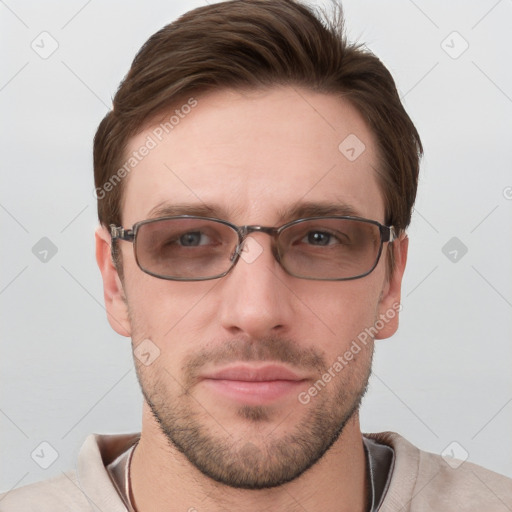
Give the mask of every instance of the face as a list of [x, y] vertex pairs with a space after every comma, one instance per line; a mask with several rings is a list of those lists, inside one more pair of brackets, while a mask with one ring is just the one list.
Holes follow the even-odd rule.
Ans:
[[[131, 336], [135, 353], [140, 345], [149, 355], [150, 365], [134, 357], [139, 381], [153, 422], [173, 446], [204, 474], [231, 487], [260, 488], [276, 486], [296, 478], [321, 458], [339, 437], [345, 425], [355, 415], [369, 378], [373, 348], [371, 337], [362, 342], [361, 334], [387, 314], [377, 337], [387, 337], [397, 329], [396, 306], [400, 299], [400, 282], [405, 262], [406, 241], [396, 242], [398, 269], [389, 280], [386, 275], [386, 243], [378, 266], [367, 277], [350, 281], [320, 281], [300, 279], [287, 274], [273, 256], [270, 237], [264, 233], [251, 233], [247, 245], [249, 251], [225, 277], [209, 281], [182, 282], [159, 279], [142, 272], [135, 262], [132, 244], [120, 241], [125, 274], [122, 287], [108, 256], [109, 234], [98, 230], [98, 255], [105, 285], [105, 297], [111, 323], [119, 333]], [[126, 179], [122, 209], [124, 228], [164, 212], [209, 215], [240, 225], [280, 226], [304, 212], [335, 205], [342, 211], [349, 207], [356, 215], [384, 223], [384, 202], [375, 177], [378, 160], [374, 138], [357, 111], [341, 98], [288, 87], [249, 92], [219, 91], [197, 98], [197, 106], [137, 164]], [[338, 147], [352, 133], [366, 146], [358, 158], [347, 158]], [[159, 123], [131, 139], [128, 154], [144, 145]]]

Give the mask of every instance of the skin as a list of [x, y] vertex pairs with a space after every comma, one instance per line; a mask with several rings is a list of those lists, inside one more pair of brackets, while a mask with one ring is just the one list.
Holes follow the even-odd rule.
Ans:
[[[120, 242], [125, 275], [122, 284], [110, 256], [110, 235], [103, 226], [96, 231], [97, 259], [103, 278], [105, 303], [110, 323], [120, 335], [131, 337], [133, 347], [148, 338], [160, 349], [160, 356], [147, 367], [134, 358], [144, 397], [141, 439], [131, 460], [132, 497], [139, 511], [166, 510], [171, 503], [176, 510], [299, 510], [352, 511], [365, 510], [367, 476], [357, 408], [370, 374], [373, 339], [307, 404], [300, 403], [295, 392], [260, 407], [245, 405], [219, 394], [193, 376], [240, 360], [253, 365], [277, 361], [300, 374], [304, 379], [297, 391], [307, 390], [363, 330], [399, 303], [409, 239], [403, 235], [395, 244], [396, 268], [391, 277], [386, 274], [386, 243], [377, 268], [365, 278], [341, 282], [303, 280], [288, 275], [271, 255], [271, 238], [262, 232], [251, 235], [263, 250], [251, 264], [241, 260], [228, 275], [220, 279], [198, 282], [165, 281], [143, 273], [136, 264], [131, 243]], [[351, 206], [359, 216], [384, 223], [384, 201], [375, 176], [378, 163], [375, 139], [358, 112], [343, 99], [290, 86], [247, 92], [224, 90], [197, 97], [198, 105], [136, 167], [126, 179], [123, 206], [123, 227], [148, 218], [151, 210], [162, 202], [217, 205], [224, 209], [217, 216], [234, 223], [278, 226], [293, 219], [281, 216], [282, 211], [298, 203], [327, 201]], [[353, 163], [338, 150], [338, 146], [349, 134], [356, 134], [367, 148]], [[179, 450], [170, 438], [179, 428], [195, 426], [196, 442]], [[376, 338], [388, 338], [398, 329], [398, 313], [379, 332]], [[132, 139], [127, 152], [140, 148], [154, 127], [150, 126]], [[270, 486], [269, 474], [277, 471], [287, 482]], [[233, 481], [234, 475], [250, 483], [262, 489], [249, 489]], [[216, 461], [209, 468], [201, 467], [194, 458]], [[196, 439], [204, 440], [202, 453]]]

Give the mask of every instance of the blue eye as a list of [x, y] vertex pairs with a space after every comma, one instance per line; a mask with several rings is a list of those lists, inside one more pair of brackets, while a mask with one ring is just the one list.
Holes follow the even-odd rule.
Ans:
[[329, 245], [331, 241], [332, 235], [328, 233], [317, 231], [312, 231], [307, 234], [307, 242], [313, 245], [317, 245], [322, 246]]
[[188, 232], [184, 234], [179, 237], [179, 243], [183, 246], [191, 247], [195, 246], [204, 245], [207, 243], [208, 239], [204, 234], [199, 231], [193, 232]]
[[338, 245], [340, 246], [350, 244], [349, 237], [345, 233], [339, 232], [333, 233], [326, 231], [317, 230], [308, 231], [308, 232], [301, 240], [301, 242], [317, 247]]

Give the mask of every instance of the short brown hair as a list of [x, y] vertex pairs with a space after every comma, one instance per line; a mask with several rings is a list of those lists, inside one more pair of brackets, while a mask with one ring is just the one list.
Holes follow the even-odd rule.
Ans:
[[[282, 85], [300, 86], [321, 93], [341, 95], [359, 111], [376, 137], [380, 160], [377, 174], [385, 205], [385, 222], [402, 232], [409, 225], [416, 194], [422, 145], [416, 129], [403, 107], [391, 74], [376, 56], [360, 45], [348, 43], [344, 35], [341, 5], [336, 4], [332, 16], [320, 16], [311, 8], [292, 0], [232, 0], [202, 7], [188, 12], [150, 37], [137, 54], [127, 75], [121, 83], [113, 100], [113, 108], [100, 123], [94, 141], [94, 170], [96, 190], [105, 191], [109, 182], [108, 194], [97, 195], [99, 221], [105, 226], [122, 223], [121, 209], [124, 180], [111, 181], [124, 163], [127, 145], [131, 137], [143, 130], [149, 121], [166, 112], [185, 98], [214, 90], [230, 88], [243, 90]], [[393, 258], [390, 250], [389, 268], [393, 270]]]

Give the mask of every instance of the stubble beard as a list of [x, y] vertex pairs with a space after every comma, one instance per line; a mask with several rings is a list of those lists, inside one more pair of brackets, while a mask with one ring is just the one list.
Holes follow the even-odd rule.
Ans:
[[[143, 395], [153, 416], [172, 449], [180, 452], [204, 475], [229, 487], [241, 489], [262, 489], [276, 487], [296, 479], [322, 458], [343, 432], [344, 428], [357, 412], [367, 388], [371, 370], [373, 346], [367, 346], [305, 405], [297, 401], [297, 407], [306, 411], [291, 431], [277, 436], [279, 425], [286, 417], [275, 420], [276, 410], [266, 406], [239, 405], [235, 411], [238, 421], [243, 420], [247, 427], [242, 436], [229, 435], [230, 425], [222, 426], [208, 411], [208, 404], [200, 404], [193, 395], [196, 371], [207, 361], [280, 361], [294, 364], [298, 367], [315, 367], [320, 377], [328, 367], [322, 355], [312, 350], [300, 352], [291, 340], [273, 337], [251, 343], [245, 341], [227, 342], [219, 352], [198, 354], [182, 366], [185, 377], [179, 391], [171, 392], [165, 382], [176, 383], [165, 368], [156, 365], [150, 373], [138, 363], [137, 374]], [[276, 425], [265, 437], [260, 433], [274, 421]]]

